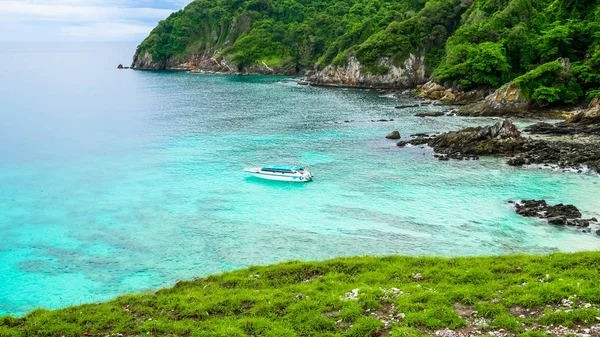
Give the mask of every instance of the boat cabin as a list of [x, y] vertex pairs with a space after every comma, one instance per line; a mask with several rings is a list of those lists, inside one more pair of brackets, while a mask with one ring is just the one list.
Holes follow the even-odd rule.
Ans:
[[280, 173], [294, 173], [298, 171], [302, 171], [303, 170], [303, 166], [278, 165], [269, 165], [261, 168], [261, 171], [267, 172]]

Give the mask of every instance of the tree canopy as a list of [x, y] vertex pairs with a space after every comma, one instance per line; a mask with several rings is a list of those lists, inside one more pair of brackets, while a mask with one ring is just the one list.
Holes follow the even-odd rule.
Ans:
[[[389, 56], [395, 64], [401, 64], [412, 54], [422, 54], [433, 79], [446, 85], [466, 89], [499, 87], [513, 80], [521, 84], [527, 96], [543, 104], [575, 103], [600, 92], [600, 6], [597, 0], [195, 0], [184, 9], [163, 20], [138, 47], [138, 53], [149, 52], [156, 63], [172, 59], [184, 59], [193, 53], [206, 53], [226, 59], [239, 67], [261, 64], [299, 69], [345, 64], [350, 56], [356, 57], [367, 72], [386, 72], [377, 65], [377, 59]], [[555, 69], [557, 64], [562, 65], [560, 70]]]

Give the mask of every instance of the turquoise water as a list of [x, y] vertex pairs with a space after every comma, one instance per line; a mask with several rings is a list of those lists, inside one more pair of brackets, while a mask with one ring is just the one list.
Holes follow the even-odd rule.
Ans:
[[[0, 48], [0, 314], [21, 314], [39, 306], [53, 308], [108, 299], [120, 294], [172, 285], [175, 281], [243, 267], [293, 259], [314, 260], [344, 255], [383, 254], [431, 255], [469, 255], [588, 250], [600, 248], [600, 238], [550, 226], [538, 220], [519, 218], [507, 204], [510, 199], [536, 198], [576, 204], [586, 215], [600, 217], [600, 181], [596, 175], [580, 175], [533, 169], [515, 169], [496, 159], [440, 162], [427, 150], [416, 147], [400, 148], [382, 136], [397, 128], [404, 135], [420, 132], [435, 132], [496, 122], [492, 119], [440, 118], [415, 118], [415, 110], [396, 110], [393, 106], [409, 102], [382, 92], [304, 87], [284, 77], [239, 77], [127, 71], [118, 71], [115, 66], [129, 59], [134, 45], [31, 46], [14, 44]], [[242, 168], [265, 163], [301, 163], [308, 166], [316, 181], [298, 186], [246, 177]], [[383, 118], [395, 121], [378, 123], [369, 121]]]

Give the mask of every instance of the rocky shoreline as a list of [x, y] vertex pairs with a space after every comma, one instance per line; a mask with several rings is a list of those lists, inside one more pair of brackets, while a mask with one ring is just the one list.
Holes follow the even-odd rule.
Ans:
[[[599, 140], [582, 142], [548, 138], [549, 139], [540, 139], [531, 137], [522, 133], [509, 119], [498, 122], [492, 126], [468, 128], [453, 132], [449, 132], [438, 135], [429, 135], [425, 134], [413, 135], [410, 140], [401, 141], [396, 144], [400, 147], [408, 145], [427, 145], [433, 149], [436, 157], [441, 160], [463, 160], [467, 159], [476, 160], [481, 156], [507, 157], [507, 163], [512, 166], [521, 166], [538, 164], [565, 170], [573, 170], [579, 172], [590, 170], [600, 173], [600, 147], [597, 146]], [[536, 129], [535, 125], [529, 128]], [[576, 131], [579, 127], [573, 127]]]
[[508, 120], [489, 127], [465, 129], [440, 135], [419, 135], [398, 143], [399, 146], [427, 144], [434, 149], [435, 154], [440, 160], [461, 159], [477, 159], [481, 156], [491, 156], [506, 157], [509, 165], [518, 166], [539, 164], [545, 167], [582, 172], [589, 170], [600, 172], [600, 151], [597, 146], [600, 141], [600, 99], [596, 98], [585, 108], [567, 107], [563, 109], [548, 109], [537, 106], [525, 97], [517, 84], [510, 83], [496, 90], [490, 88], [465, 91], [454, 88], [447, 88], [435, 82], [427, 82], [428, 72], [420, 55], [411, 55], [404, 64], [397, 66], [389, 59], [379, 59], [380, 66], [390, 68], [387, 72], [379, 74], [368, 74], [358, 60], [350, 58], [345, 66], [328, 66], [322, 69], [307, 70], [299, 69], [282, 69], [270, 67], [266, 64], [242, 68], [236, 67], [225, 59], [213, 58], [214, 53], [207, 52], [182, 59], [170, 59], [164, 64], [154, 64], [150, 55], [136, 55], [132, 69], [155, 69], [186, 70], [192, 73], [215, 74], [233, 74], [306, 75], [305, 79], [300, 81], [298, 85], [327, 86], [402, 90], [407, 96], [420, 98], [423, 102], [395, 107], [401, 109], [415, 108], [427, 104], [449, 106], [445, 111], [418, 112], [415, 116], [424, 118], [455, 115], [475, 117], [480, 116], [529, 117], [542, 118], [547, 117], [564, 118], [565, 122], [554, 124], [543, 122], [532, 125], [520, 131]]

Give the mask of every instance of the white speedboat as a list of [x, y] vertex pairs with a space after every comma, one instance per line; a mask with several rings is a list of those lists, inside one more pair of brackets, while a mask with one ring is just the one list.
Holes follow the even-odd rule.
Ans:
[[245, 169], [245, 171], [252, 174], [257, 177], [265, 179], [272, 180], [294, 182], [307, 182], [312, 180], [312, 175], [302, 166], [280, 165], [268, 165], [261, 168], [249, 168]]

